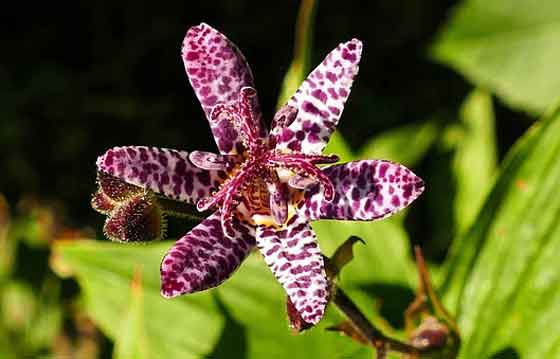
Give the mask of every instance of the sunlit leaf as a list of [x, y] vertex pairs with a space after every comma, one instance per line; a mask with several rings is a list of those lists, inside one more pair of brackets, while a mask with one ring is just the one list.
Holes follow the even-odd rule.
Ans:
[[19, 281], [11, 281], [4, 284], [1, 298], [2, 302], [1, 308], [2, 322], [3, 325], [13, 331], [18, 331], [25, 332], [30, 325], [37, 310], [38, 303], [32, 289], [27, 283]]
[[[122, 354], [126, 348], [135, 352], [141, 344], [149, 353], [148, 357], [163, 358], [175, 357], [198, 358], [221, 352], [219, 347], [228, 348], [228, 357], [255, 358], [269, 357], [312, 358], [329, 357], [331, 353], [344, 353], [347, 357], [368, 358], [368, 350], [357, 348], [347, 339], [325, 335], [324, 328], [342, 319], [331, 309], [319, 326], [299, 336], [292, 335], [289, 329], [285, 308], [285, 293], [259, 255], [251, 255], [234, 276], [216, 289], [168, 300], [161, 298], [159, 292], [159, 262], [169, 242], [146, 246], [128, 246], [106, 242], [84, 241], [55, 244], [56, 261], [63, 261], [72, 268], [84, 292], [87, 310], [104, 332], [117, 342], [117, 351]], [[130, 284], [135, 271], [142, 271], [142, 297], [136, 289], [131, 292]], [[133, 338], [121, 332], [125, 326], [133, 333], [141, 333], [142, 344], [133, 342]], [[220, 305], [213, 298], [217, 293]], [[233, 329], [235, 333], [225, 332]]]
[[114, 355], [112, 356], [116, 359], [136, 358], [140, 359], [153, 357], [154, 355], [147, 346], [148, 343], [144, 329], [145, 325], [143, 296], [142, 273], [140, 270], [136, 270], [131, 281], [129, 294], [128, 307], [121, 318], [121, 327], [118, 333], [118, 336], [115, 341]]
[[[154, 350], [151, 357], [170, 358], [178, 357], [185, 358], [199, 358], [211, 352], [218, 340], [223, 324], [223, 319], [209, 293], [197, 294], [169, 300], [160, 297], [159, 269], [160, 261], [171, 243], [165, 242], [147, 246], [130, 246], [106, 242], [84, 241], [61, 242], [54, 244], [54, 267], [58, 269], [57, 261], [65, 262], [62, 267], [71, 269], [76, 277], [83, 291], [86, 308], [99, 327], [112, 339], [122, 338], [121, 330], [124, 322], [136, 320], [135, 316], [144, 316], [144, 327], [140, 330], [145, 333], [145, 346]], [[135, 270], [142, 272], [143, 304], [140, 308], [138, 303], [134, 304], [135, 297], [131, 295], [130, 284]]]
[[496, 168], [497, 156], [494, 119], [491, 96], [479, 90], [473, 92], [467, 99], [461, 108], [460, 117], [461, 132], [455, 151], [453, 161], [453, 169], [456, 181], [455, 206], [455, 222], [457, 229], [457, 233], [461, 233], [471, 224], [474, 217], [478, 212], [487, 193], [491, 186]]
[[0, 194], [0, 279], [2, 279], [10, 274], [15, 259], [16, 241], [13, 239], [8, 237], [10, 226], [10, 211], [8, 203], [2, 194]]
[[554, 103], [560, 96], [560, 73], [556, 70], [560, 59], [560, 49], [557, 45], [560, 41], [560, 2], [553, 0], [534, 1], [530, 0], [463, 0], [439, 36], [433, 49], [433, 53], [436, 59], [455, 68], [475, 84], [490, 89], [508, 103], [515, 107], [537, 112], [542, 112]]
[[427, 121], [420, 123], [414, 123], [410, 124], [383, 132], [369, 140], [360, 150], [357, 158], [385, 159], [400, 163], [406, 166], [412, 167], [418, 163], [423, 157], [436, 139], [438, 132], [438, 127], [434, 121]]
[[455, 310], [464, 341], [461, 353], [463, 358], [477, 358], [490, 357], [494, 352], [509, 353], [510, 357], [535, 358], [554, 358], [560, 356], [560, 299], [558, 255], [560, 251], [560, 199], [558, 195], [558, 185], [560, 181], [560, 111], [557, 110], [532, 129], [511, 150], [496, 182], [474, 225], [461, 240], [455, 243], [447, 266], [449, 273], [444, 286], [444, 302], [449, 309]]

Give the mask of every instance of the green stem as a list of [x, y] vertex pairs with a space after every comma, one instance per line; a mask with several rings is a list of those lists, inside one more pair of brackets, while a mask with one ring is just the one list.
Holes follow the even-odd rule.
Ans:
[[162, 211], [171, 216], [175, 217], [188, 218], [193, 220], [197, 220], [201, 221], [207, 217], [206, 213], [197, 211], [196, 207], [190, 204], [184, 202], [178, 201], [173, 200], [168, 198], [157, 196], [157, 202]]

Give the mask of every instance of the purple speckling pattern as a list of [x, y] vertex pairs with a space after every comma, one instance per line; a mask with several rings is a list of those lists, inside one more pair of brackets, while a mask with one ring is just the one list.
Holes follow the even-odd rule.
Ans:
[[315, 324], [322, 318], [328, 301], [328, 282], [326, 278], [323, 261], [315, 234], [306, 218], [294, 216], [282, 228], [262, 226], [257, 226], [257, 245], [267, 264], [285, 290], [294, 306], [305, 322]]
[[230, 121], [212, 121], [210, 116], [214, 106], [218, 104], [230, 105], [238, 102], [242, 87], [254, 87], [251, 71], [243, 55], [237, 47], [225, 36], [207, 24], [202, 23], [189, 29], [183, 41], [181, 53], [187, 75], [207, 117], [210, 121], [210, 125], [220, 152], [224, 154], [236, 154], [242, 142], [241, 135]]
[[173, 199], [191, 203], [195, 203], [201, 198], [207, 196], [216, 189], [215, 184], [223, 182], [224, 173], [217, 170], [207, 170], [196, 167], [189, 161], [187, 152], [170, 149], [141, 146], [130, 146], [128, 147], [116, 147], [109, 150], [97, 159], [97, 166], [98, 170], [133, 185], [146, 189]]
[[287, 133], [301, 133], [303, 137], [282, 136], [277, 145], [278, 149], [297, 151], [309, 154], [320, 154], [325, 147], [330, 137], [337, 125], [350, 92], [353, 81], [358, 72], [362, 49], [362, 43], [356, 39], [341, 44], [328, 55], [319, 66], [313, 70], [289, 101], [287, 105], [298, 110], [296, 119], [283, 130]]
[[301, 204], [299, 210], [300, 214], [312, 220], [325, 219], [358, 220], [372, 220], [385, 218], [406, 207], [424, 191], [424, 182], [406, 167], [389, 161], [379, 160], [360, 160], [338, 165], [334, 165], [323, 169], [324, 174], [329, 177], [335, 188], [335, 193], [333, 201], [326, 201], [317, 185], [307, 187], [304, 196], [304, 200]]
[[225, 236], [221, 224], [221, 216], [218, 210], [199, 224], [188, 233], [177, 241], [164, 257], [160, 267], [161, 281], [161, 294], [167, 298], [203, 290], [216, 286], [231, 276], [251, 250], [255, 244], [254, 228], [234, 220], [232, 225], [235, 232], [231, 239]]

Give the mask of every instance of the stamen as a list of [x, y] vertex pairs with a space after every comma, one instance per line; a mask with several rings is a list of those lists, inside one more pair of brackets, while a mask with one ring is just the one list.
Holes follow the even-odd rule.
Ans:
[[221, 211], [221, 217], [222, 227], [226, 236], [230, 238], [234, 237], [235, 233], [233, 226], [233, 210], [239, 202], [235, 201], [236, 190], [231, 190], [225, 195], [222, 206]]
[[281, 158], [273, 157], [269, 159], [270, 166], [290, 169], [299, 175], [318, 181], [324, 189], [324, 198], [328, 201], [332, 200], [334, 196], [334, 186], [328, 177], [317, 167], [303, 159], [297, 158], [290, 158], [282, 156]]
[[278, 153], [277, 156], [283, 159], [290, 160], [303, 160], [312, 164], [328, 164], [335, 163], [339, 161], [339, 157], [335, 154], [325, 155], [312, 155], [301, 153]]
[[262, 126], [262, 120], [254, 117], [261, 113], [258, 107], [257, 93], [255, 89], [251, 87], [243, 87], [240, 92], [239, 107], [239, 113], [241, 122], [242, 130], [250, 146], [250, 150], [254, 153], [260, 149], [257, 147], [262, 147], [262, 140], [266, 135], [264, 129]]

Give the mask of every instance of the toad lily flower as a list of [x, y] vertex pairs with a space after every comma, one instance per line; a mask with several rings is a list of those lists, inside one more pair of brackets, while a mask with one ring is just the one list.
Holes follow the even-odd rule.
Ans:
[[335, 155], [321, 155], [339, 120], [358, 68], [362, 47], [357, 39], [338, 45], [308, 77], [284, 107], [273, 117], [270, 133], [266, 131], [249, 67], [240, 51], [225, 36], [205, 23], [188, 30], [182, 46], [182, 55], [187, 75], [208, 120], [220, 154], [198, 151], [189, 152], [140, 146], [117, 147], [107, 151], [97, 162], [100, 189], [93, 199], [93, 207], [109, 215], [104, 229], [108, 236], [119, 241], [139, 241], [160, 237], [162, 224], [158, 197], [195, 204], [200, 211], [213, 210], [212, 214], [177, 241], [164, 258], [161, 265], [161, 292], [164, 297], [172, 297], [217, 286], [234, 272], [255, 245], [287, 294], [291, 318], [312, 326], [322, 318], [330, 295], [322, 257], [310, 221], [322, 219], [375, 220], [389, 216], [410, 204], [425, 189], [422, 180], [405, 167], [388, 161], [368, 160], [318, 167], [339, 160]]

